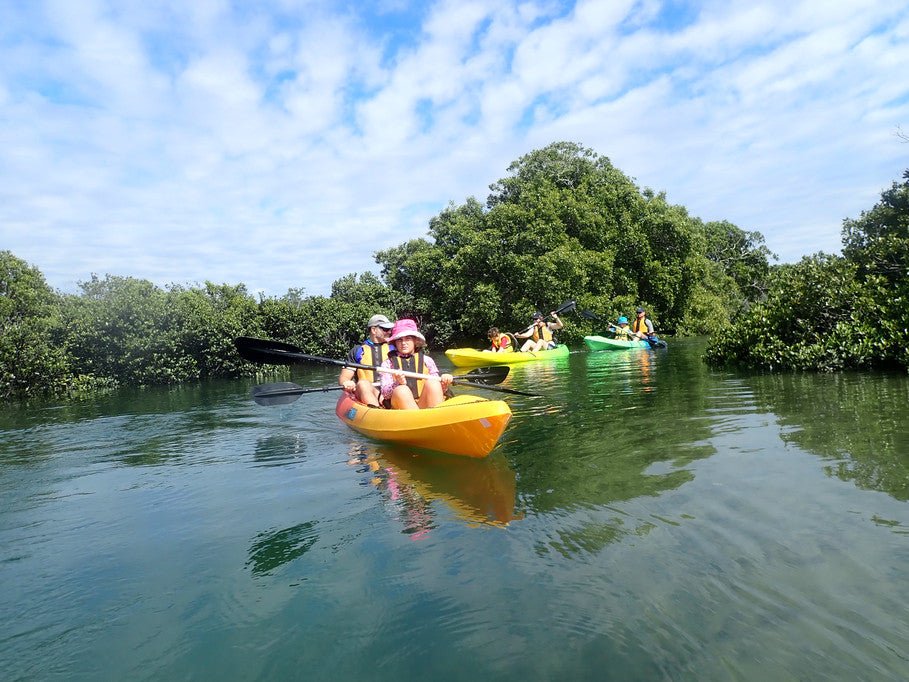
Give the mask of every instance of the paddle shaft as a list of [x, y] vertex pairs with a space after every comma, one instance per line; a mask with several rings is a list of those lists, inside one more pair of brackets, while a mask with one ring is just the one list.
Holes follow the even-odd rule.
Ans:
[[[567, 301], [560, 306], [551, 313], [557, 315], [573, 310], [576, 306], [576, 301]], [[522, 332], [512, 333], [512, 335], [517, 336], [519, 334], [529, 334], [535, 325], [533, 323]]]
[[[253, 362], [279, 364], [291, 364], [303, 362], [314, 362], [352, 368], [364, 369], [393, 374], [399, 372], [399, 370], [305, 354], [294, 346], [281, 342], [244, 337], [235, 340], [235, 344], [243, 358]], [[475, 370], [470, 373], [476, 379], [489, 378], [491, 383], [500, 383], [508, 374], [507, 368], [497, 368], [488, 371]], [[432, 375], [400, 370], [402, 376], [419, 379], [430, 379]], [[474, 382], [454, 377], [453, 383], [474, 386], [481, 385], [489, 389], [488, 383]]]
[[[363, 369], [386, 373], [396, 373], [400, 370], [364, 364], [310, 355], [296, 351], [292, 351], [275, 348], [257, 348], [258, 355], [272, 356], [277, 364], [290, 364], [298, 362], [315, 362], [334, 365], [348, 368]], [[401, 370], [401, 374], [406, 377], [421, 379], [431, 378], [431, 375]], [[260, 361], [266, 363], [266, 359]]]

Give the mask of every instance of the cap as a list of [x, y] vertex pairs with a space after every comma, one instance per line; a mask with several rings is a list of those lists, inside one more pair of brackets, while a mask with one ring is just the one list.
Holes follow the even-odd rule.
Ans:
[[637, 314], [645, 312], [644, 308], [638, 307], [635, 312]]
[[380, 327], [386, 330], [392, 329], [394, 325], [385, 315], [377, 314], [372, 316], [369, 320], [367, 324], [367, 328], [370, 328], [376, 326]]
[[543, 319], [544, 317], [542, 313], [538, 311], [537, 311], [533, 313], [532, 318], [532, 319], [536, 320], [537, 319]]

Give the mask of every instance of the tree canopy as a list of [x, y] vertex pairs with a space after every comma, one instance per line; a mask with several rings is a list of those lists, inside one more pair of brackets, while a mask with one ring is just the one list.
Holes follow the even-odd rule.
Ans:
[[[641, 189], [605, 157], [572, 142], [556, 142], [513, 161], [504, 177], [492, 183], [485, 203], [473, 197], [449, 205], [430, 220], [427, 235], [373, 254], [382, 274], [348, 274], [333, 283], [330, 296], [308, 296], [300, 289], [290, 289], [284, 297], [252, 298], [243, 284], [157, 285], [136, 278], [92, 275], [77, 294], [60, 294], [50, 289], [39, 271], [7, 252], [0, 254], [0, 396], [17, 397], [42, 394], [61, 395], [91, 387], [168, 383], [250, 375], [262, 369], [241, 361], [231, 344], [234, 336], [251, 335], [290, 341], [310, 353], [338, 357], [365, 334], [364, 323], [373, 313], [415, 317], [433, 346], [481, 340], [487, 328], [524, 329], [533, 311], [550, 312], [567, 299], [607, 320], [643, 305], [662, 333], [701, 334], [727, 326], [731, 318], [765, 298], [773, 270], [762, 236], [726, 222], [704, 223], [651, 189]], [[586, 318], [573, 317], [560, 332], [560, 341], [576, 344], [586, 334], [603, 331]], [[878, 258], [863, 267], [881, 270], [891, 252], [882, 248]]]
[[909, 173], [907, 169], [901, 182], [896, 182], [881, 194], [881, 200], [857, 219], [845, 219], [842, 230], [843, 256], [820, 254], [804, 258], [799, 264], [777, 267], [770, 276], [766, 298], [740, 315], [711, 339], [706, 358], [712, 364], [734, 364], [753, 368], [831, 370], [863, 368], [909, 368], [909, 200]]

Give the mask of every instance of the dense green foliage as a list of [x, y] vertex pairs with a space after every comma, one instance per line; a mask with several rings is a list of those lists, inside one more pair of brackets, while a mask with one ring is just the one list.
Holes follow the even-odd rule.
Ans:
[[66, 390], [71, 375], [65, 351], [53, 342], [55, 333], [60, 328], [59, 309], [56, 304], [56, 296], [39, 271], [7, 251], [0, 251], [0, 396], [16, 395], [23, 396], [44, 392], [60, 393]]
[[843, 256], [818, 254], [804, 259], [798, 264], [776, 268], [770, 278], [766, 298], [737, 317], [732, 324], [714, 336], [707, 350], [707, 360], [714, 364], [733, 364], [755, 368], [833, 370], [859, 368], [909, 368], [909, 200], [909, 173], [907, 169], [901, 183], [894, 182], [891, 188], [882, 193], [880, 202], [856, 219], [843, 221]]
[[[158, 287], [150, 282], [127, 277], [91, 277], [76, 295], [51, 291], [40, 272], [6, 251], [0, 255], [0, 396], [63, 395], [87, 388], [184, 382], [209, 378], [251, 375], [262, 369], [241, 361], [231, 342], [239, 334], [288, 340], [312, 354], [340, 357], [363, 335], [364, 322], [373, 313], [417, 317], [431, 344], [447, 345], [459, 340], [478, 344], [491, 324], [507, 330], [524, 329], [533, 310], [551, 311], [568, 299], [608, 320], [644, 304], [661, 333], [700, 334], [726, 325], [730, 318], [762, 296], [771, 270], [761, 236], [724, 222], [706, 224], [651, 190], [641, 190], [605, 158], [573, 143], [560, 142], [528, 154], [510, 165], [507, 176], [492, 184], [485, 205], [473, 198], [446, 208], [430, 221], [428, 239], [415, 239], [375, 254], [383, 276], [347, 274], [333, 284], [330, 296], [308, 296], [294, 288], [281, 298], [253, 299], [242, 284]], [[559, 334], [569, 344], [592, 332], [603, 333], [603, 325], [574, 315]]]
[[[704, 223], [688, 215], [684, 208], [668, 204], [664, 195], [640, 190], [606, 158], [572, 143], [559, 142], [520, 158], [508, 168], [509, 176], [493, 184], [485, 208], [474, 198], [459, 206], [451, 205], [430, 221], [430, 240], [418, 239], [376, 254], [387, 284], [406, 295], [407, 304], [423, 321], [427, 329], [443, 343], [456, 339], [482, 337], [484, 329], [494, 324], [507, 329], [524, 329], [533, 310], [550, 311], [567, 299], [576, 299], [581, 307], [610, 320], [643, 304], [661, 329], [681, 333], [704, 333], [744, 304], [753, 291], [761, 291], [769, 266], [760, 235], [745, 233], [729, 223]], [[562, 341], [577, 342], [593, 329], [582, 319], [561, 332]]]

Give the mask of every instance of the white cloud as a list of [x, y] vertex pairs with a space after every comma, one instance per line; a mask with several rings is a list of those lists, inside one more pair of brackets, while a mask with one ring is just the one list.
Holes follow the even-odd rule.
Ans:
[[393, 0], [340, 14], [331, 2], [282, 0], [240, 8], [229, 2], [158, 3], [57, 1], [11, 8], [0, 38], [0, 245], [37, 266], [54, 286], [69, 290], [94, 272], [144, 277], [157, 283], [223, 281], [279, 295], [292, 286], [323, 294], [343, 274], [376, 269], [372, 253], [426, 234], [427, 220], [449, 202], [484, 196], [513, 159], [556, 140], [576, 141], [611, 159], [618, 168], [706, 220], [726, 219], [765, 235], [768, 246], [789, 262], [817, 250], [838, 251], [841, 220], [868, 208], [909, 163], [909, 148], [892, 134], [909, 126], [909, 10], [889, 2], [648, 2], [436, 2], [427, 6]]

